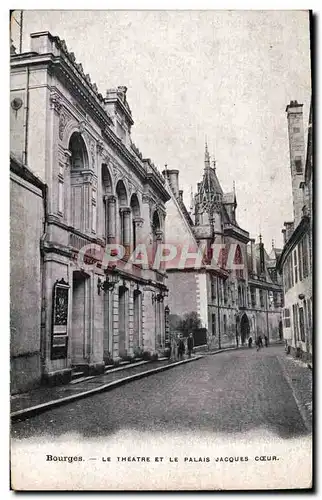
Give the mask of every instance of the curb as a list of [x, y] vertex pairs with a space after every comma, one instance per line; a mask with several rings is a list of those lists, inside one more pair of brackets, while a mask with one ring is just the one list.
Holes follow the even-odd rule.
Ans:
[[310, 434], [312, 431], [312, 426], [307, 415], [305, 410], [296, 395], [296, 393], [292, 382], [288, 373], [287, 372], [286, 368], [281, 359], [277, 356], [278, 361], [282, 370], [282, 372], [289, 387], [291, 391], [293, 397], [295, 401], [297, 407], [300, 414], [305, 427]]
[[203, 358], [202, 354], [192, 358], [180, 361], [167, 365], [159, 367], [126, 377], [80, 393], [68, 396], [55, 400], [11, 413], [10, 416], [12, 422], [34, 416], [44, 412], [50, 409], [54, 408], [100, 393], [111, 390], [132, 381], [147, 377], [147, 376], [167, 370], [182, 364], [192, 362], [202, 358]]

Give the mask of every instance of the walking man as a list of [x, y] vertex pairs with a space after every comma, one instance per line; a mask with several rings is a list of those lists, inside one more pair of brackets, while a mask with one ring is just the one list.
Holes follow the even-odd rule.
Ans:
[[185, 349], [184, 341], [183, 340], [182, 335], [180, 335], [178, 343], [178, 356], [179, 360], [182, 360]]
[[191, 358], [191, 354], [194, 347], [194, 344], [193, 333], [190, 333], [187, 341], [188, 354], [189, 358]]
[[265, 347], [268, 347], [268, 338], [265, 334], [264, 339], [265, 343]]

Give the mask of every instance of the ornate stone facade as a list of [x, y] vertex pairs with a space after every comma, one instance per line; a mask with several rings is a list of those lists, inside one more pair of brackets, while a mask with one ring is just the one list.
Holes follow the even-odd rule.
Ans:
[[[42, 311], [41, 350], [41, 379], [53, 383], [70, 380], [74, 369], [89, 373], [104, 372], [106, 363], [121, 357], [134, 356], [138, 348], [153, 351], [164, 348], [164, 301], [154, 299], [166, 293], [165, 274], [152, 269], [150, 260], [147, 266], [131, 263], [130, 257], [136, 245], [145, 244], [152, 253], [154, 241], [160, 238], [165, 212], [165, 202], [170, 198], [161, 175], [154, 166], [132, 147], [131, 130], [133, 122], [124, 87], [108, 90], [105, 99], [98, 91], [97, 87], [84, 72], [81, 64], [76, 64], [74, 54], [68, 51], [65, 42], [47, 32], [31, 34], [31, 52], [11, 57], [11, 91], [14, 98], [17, 88], [26, 95], [29, 91], [27, 78], [24, 90], [20, 75], [28, 68], [46, 82], [50, 77], [50, 94], [41, 89], [34, 89], [27, 125], [29, 138], [27, 156], [30, 167], [47, 186], [46, 227], [41, 239], [44, 280], [40, 307]], [[56, 283], [64, 279], [64, 293], [68, 301], [66, 326], [54, 321]], [[12, 122], [12, 149], [23, 152], [25, 128], [22, 117], [23, 107]], [[122, 245], [125, 253], [116, 260], [110, 245]], [[154, 204], [145, 204], [145, 192]], [[53, 69], [51, 61], [54, 53], [56, 63]], [[105, 261], [108, 251], [110, 260]]]

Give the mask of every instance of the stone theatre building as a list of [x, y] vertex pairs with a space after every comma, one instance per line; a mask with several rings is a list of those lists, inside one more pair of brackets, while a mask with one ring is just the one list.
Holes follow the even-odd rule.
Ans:
[[[111, 358], [117, 359], [133, 353], [138, 346], [151, 352], [165, 345], [164, 297], [167, 293], [165, 282], [165, 272], [136, 265], [127, 268], [125, 264], [132, 249], [141, 242], [152, 249], [164, 239], [165, 217], [165, 205], [170, 196], [164, 185], [164, 180], [150, 159], [145, 159], [131, 140], [132, 115], [127, 99], [127, 87], [110, 88], [103, 97], [90, 77], [76, 61], [73, 53], [68, 51], [65, 42], [47, 32], [31, 34], [31, 52], [11, 55], [11, 154], [20, 164], [26, 165], [47, 188], [41, 230], [36, 246], [40, 254], [29, 255], [29, 263], [37, 260], [38, 274], [27, 278], [40, 280], [37, 295], [40, 306], [40, 334], [36, 327], [25, 330], [28, 296], [28, 289], [20, 296], [21, 304], [12, 311], [11, 326], [17, 330], [12, 338], [12, 381], [17, 380], [18, 371], [25, 370], [14, 390], [24, 390], [44, 379], [53, 383], [70, 380], [73, 368], [86, 373], [99, 373], [104, 371], [105, 361]], [[119, 243], [125, 248], [125, 253], [116, 268], [112, 264], [104, 268], [96, 256], [108, 244]], [[34, 246], [34, 232], [29, 230], [35, 220], [29, 219], [23, 227], [25, 241]], [[90, 245], [96, 251], [90, 252], [91, 260], [79, 258], [83, 249]], [[19, 248], [12, 253], [12, 259], [19, 259]], [[12, 282], [12, 301], [15, 296], [15, 282]], [[23, 337], [25, 347], [17, 351]], [[11, 246], [18, 244], [13, 233]], [[17, 366], [16, 355], [21, 359]]]

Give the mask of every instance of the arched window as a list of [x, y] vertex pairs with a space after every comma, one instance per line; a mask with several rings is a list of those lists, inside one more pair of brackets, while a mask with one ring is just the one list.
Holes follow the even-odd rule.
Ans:
[[81, 181], [80, 183], [80, 175], [83, 170], [88, 168], [88, 157], [84, 141], [78, 132], [74, 132], [71, 137], [69, 143], [71, 175], [71, 203], [70, 207], [71, 211], [70, 215], [71, 225], [76, 229], [84, 231], [90, 231], [93, 225], [87, 217], [85, 220], [85, 214], [89, 212], [92, 213], [93, 204], [95, 199], [95, 193], [89, 194], [88, 198], [91, 204], [86, 207], [84, 205], [84, 201], [85, 197], [84, 192], [85, 187]]
[[71, 169], [84, 169], [88, 167], [88, 157], [83, 139], [79, 133], [75, 132], [71, 136], [69, 144], [69, 150], [71, 153]]
[[128, 203], [126, 190], [123, 181], [119, 180], [116, 187], [117, 207], [118, 214], [117, 221], [117, 242], [125, 246], [129, 245], [130, 241], [130, 213], [128, 209]]
[[[235, 265], [241, 265], [243, 264], [243, 260], [242, 253], [241, 249], [239, 245], [237, 245], [235, 253], [234, 262]], [[236, 269], [236, 277], [242, 279], [244, 276], [243, 269]]]

